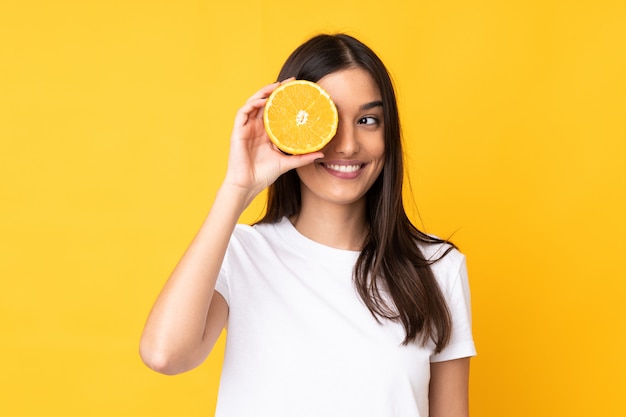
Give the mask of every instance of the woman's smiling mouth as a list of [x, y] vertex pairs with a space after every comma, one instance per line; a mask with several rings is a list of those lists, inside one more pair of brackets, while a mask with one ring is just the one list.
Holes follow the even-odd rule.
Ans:
[[357, 171], [364, 165], [362, 164], [352, 164], [348, 165], [340, 164], [327, 163], [323, 163], [323, 164], [326, 168], [331, 170], [340, 172], [349, 173]]
[[353, 161], [344, 163], [340, 162], [322, 162], [320, 165], [325, 168], [326, 172], [336, 177], [343, 179], [354, 179], [360, 176], [363, 168], [367, 164]]

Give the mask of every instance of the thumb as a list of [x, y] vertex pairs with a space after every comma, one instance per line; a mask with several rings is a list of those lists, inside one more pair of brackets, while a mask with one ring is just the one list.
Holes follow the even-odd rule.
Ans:
[[298, 155], [285, 156], [285, 159], [282, 165], [286, 171], [304, 166], [312, 163], [316, 160], [324, 157], [324, 154], [321, 152], [315, 152], [311, 153]]

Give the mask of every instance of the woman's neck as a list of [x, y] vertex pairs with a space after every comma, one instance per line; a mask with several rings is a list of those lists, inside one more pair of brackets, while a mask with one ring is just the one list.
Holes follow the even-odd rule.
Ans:
[[363, 205], [358, 209], [352, 206], [340, 207], [336, 206], [332, 207], [308, 209], [304, 205], [298, 214], [293, 216], [289, 219], [294, 226], [301, 234], [314, 241], [327, 246], [339, 249], [350, 250], [361, 250], [367, 236], [369, 229], [365, 217], [365, 210]]

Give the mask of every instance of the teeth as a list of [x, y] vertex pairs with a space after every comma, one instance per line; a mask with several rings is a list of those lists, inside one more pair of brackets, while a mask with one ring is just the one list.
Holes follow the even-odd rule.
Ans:
[[360, 169], [361, 165], [360, 164], [356, 165], [344, 165], [330, 164], [326, 164], [326, 165], [329, 169], [341, 172], [354, 172]]

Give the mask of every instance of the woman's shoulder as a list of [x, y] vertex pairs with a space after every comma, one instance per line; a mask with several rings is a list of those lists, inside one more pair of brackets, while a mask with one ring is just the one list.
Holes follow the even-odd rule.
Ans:
[[460, 273], [464, 273], [466, 266], [466, 259], [464, 254], [460, 250], [450, 243], [442, 240], [441, 242], [431, 243], [420, 242], [418, 245], [426, 261], [429, 262], [434, 275], [441, 285], [445, 282], [453, 281], [458, 277]]
[[243, 244], [265, 242], [278, 240], [278, 236], [285, 227], [284, 220], [274, 223], [257, 223], [252, 225], [240, 223], [236, 225], [231, 238], [231, 242], [239, 242]]
[[264, 239], [267, 234], [270, 233], [275, 226], [273, 223], [249, 224], [240, 223], [236, 225], [232, 235], [233, 238], [237, 240], [251, 240]]
[[424, 257], [425, 260], [430, 261], [434, 261], [447, 258], [454, 259], [459, 259], [464, 258], [464, 256], [455, 245], [448, 241], [439, 239], [437, 236], [428, 235], [433, 241], [418, 241], [417, 244]]

